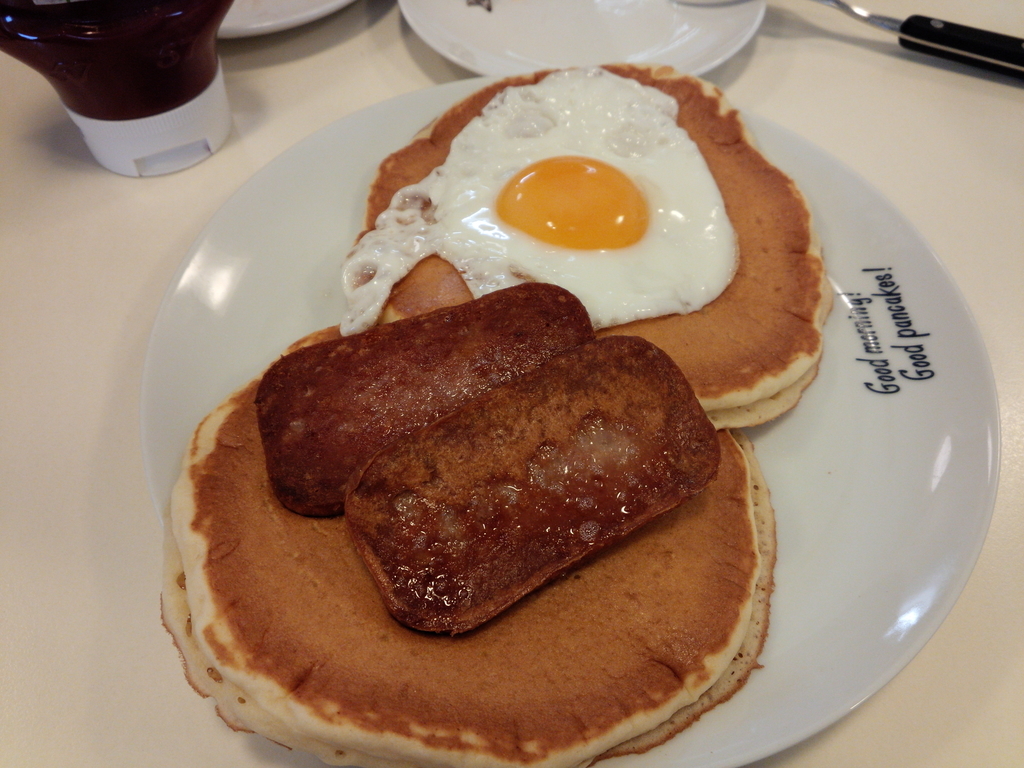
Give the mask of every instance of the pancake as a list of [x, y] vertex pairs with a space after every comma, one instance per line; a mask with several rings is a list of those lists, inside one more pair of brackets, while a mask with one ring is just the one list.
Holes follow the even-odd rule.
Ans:
[[749, 444], [740, 434], [718, 432], [722, 460], [717, 477], [700, 495], [660, 517], [473, 631], [456, 637], [419, 633], [393, 621], [355, 549], [344, 518], [305, 518], [286, 511], [270, 492], [257, 424], [254, 381], [232, 396], [201, 423], [187, 452], [166, 523], [166, 562], [162, 600], [164, 620], [182, 654], [188, 679], [199, 693], [215, 698], [219, 715], [233, 728], [257, 732], [279, 743], [312, 752], [328, 763], [381, 768], [404, 766], [583, 766], [598, 757], [651, 748], [736, 691], [754, 666], [767, 630], [775, 538], [771, 508]]
[[[821, 328], [831, 307], [832, 296], [807, 204], [792, 180], [762, 156], [739, 116], [714, 86], [666, 67], [610, 65], [605, 69], [654, 87], [674, 97], [680, 105], [678, 121], [698, 146], [719, 188], [738, 240], [738, 267], [732, 282], [718, 298], [696, 312], [635, 321], [599, 331], [599, 335], [621, 334], [642, 336], [660, 346], [680, 366], [714, 424], [721, 429], [760, 425], [792, 408], [814, 376], [822, 348]], [[537, 83], [547, 72], [498, 80], [451, 107], [411, 142], [382, 162], [368, 195], [365, 227], [369, 230], [399, 189], [419, 181], [444, 160], [454, 137], [504, 87]], [[421, 261], [395, 288], [380, 318], [385, 321], [468, 300], [470, 295], [454, 267], [436, 257]]]

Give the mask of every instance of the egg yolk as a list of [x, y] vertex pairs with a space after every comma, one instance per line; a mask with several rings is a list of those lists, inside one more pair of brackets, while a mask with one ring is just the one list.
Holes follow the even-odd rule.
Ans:
[[648, 207], [643, 193], [629, 177], [616, 168], [601, 161], [584, 157], [560, 156], [541, 160], [524, 168], [509, 181], [498, 195], [496, 209], [498, 216], [507, 223], [545, 243], [573, 249], [614, 249], [628, 246], [642, 239], [648, 225]]

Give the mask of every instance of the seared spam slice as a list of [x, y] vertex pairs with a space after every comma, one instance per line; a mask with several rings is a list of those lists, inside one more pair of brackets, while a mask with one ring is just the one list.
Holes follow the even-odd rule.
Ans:
[[296, 513], [320, 517], [342, 513], [348, 476], [376, 451], [403, 434], [431, 422], [465, 402], [532, 369], [553, 356], [595, 338], [584, 306], [569, 292], [551, 284], [525, 283], [461, 305], [372, 328], [363, 333], [306, 347], [280, 358], [263, 376], [255, 401], [271, 487], [283, 505]]
[[415, 629], [456, 634], [473, 629], [578, 562], [701, 491], [717, 472], [720, 450], [715, 431], [678, 367], [657, 346], [637, 337], [608, 337], [578, 347], [383, 448], [352, 481], [346, 503], [346, 520], [359, 553], [377, 583], [389, 611], [400, 622]]

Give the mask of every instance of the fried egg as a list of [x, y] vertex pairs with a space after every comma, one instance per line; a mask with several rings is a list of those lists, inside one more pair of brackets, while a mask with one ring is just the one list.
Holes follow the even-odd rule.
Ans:
[[401, 189], [343, 264], [343, 288], [349, 306], [340, 330], [350, 335], [375, 323], [395, 283], [424, 258], [436, 253], [458, 269], [474, 297], [528, 280], [555, 283], [575, 294], [585, 305], [597, 329], [637, 319], [697, 310], [722, 293], [736, 269], [736, 239], [718, 188], [695, 142], [676, 124], [677, 102], [662, 92], [598, 68], [557, 71], [536, 84], [505, 89], [453, 141], [447, 159], [420, 183]]

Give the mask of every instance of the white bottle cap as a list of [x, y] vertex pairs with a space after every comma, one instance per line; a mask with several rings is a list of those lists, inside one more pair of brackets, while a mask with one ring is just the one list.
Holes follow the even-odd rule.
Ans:
[[80, 129], [89, 148], [97, 161], [107, 169], [126, 176], [155, 176], [187, 168], [209, 157], [222, 146], [230, 130], [231, 117], [220, 63], [211, 84], [194, 99], [170, 111], [144, 118], [124, 120], [102, 120], [85, 117], [67, 109], [70, 117]]

